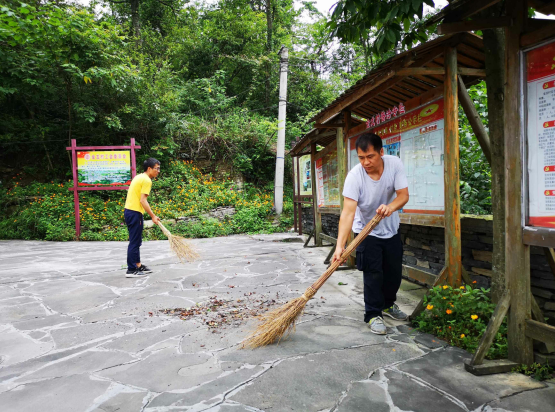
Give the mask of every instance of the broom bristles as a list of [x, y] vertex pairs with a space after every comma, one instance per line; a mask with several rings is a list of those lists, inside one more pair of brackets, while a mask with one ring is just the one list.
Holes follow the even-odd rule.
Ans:
[[179, 259], [181, 263], [190, 262], [195, 260], [199, 258], [199, 255], [195, 248], [181, 236], [172, 235], [166, 227], [160, 222], [158, 225], [164, 234], [168, 239], [170, 245], [170, 249]]
[[293, 299], [282, 306], [265, 315], [261, 315], [259, 318], [261, 322], [256, 328], [243, 343], [243, 347], [252, 349], [281, 341], [281, 339], [286, 338], [294, 331], [297, 318], [302, 315], [306, 304], [308, 300], [304, 296]]
[[243, 348], [249, 348], [253, 349], [259, 347], [268, 345], [275, 342], [279, 343], [283, 339], [288, 337], [295, 329], [296, 320], [301, 316], [308, 301], [316, 294], [316, 290], [310, 286], [301, 297], [293, 299], [280, 307], [266, 314], [259, 316], [260, 323], [257, 327], [247, 338], [243, 343]]

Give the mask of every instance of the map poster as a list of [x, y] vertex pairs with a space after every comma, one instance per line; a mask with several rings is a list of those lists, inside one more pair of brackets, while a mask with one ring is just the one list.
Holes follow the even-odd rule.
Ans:
[[324, 207], [324, 194], [323, 173], [322, 160], [321, 158], [316, 160], [316, 171], [317, 193], [317, 203], [318, 207]]
[[299, 158], [299, 165], [300, 173], [299, 178], [300, 186], [299, 195], [304, 196], [308, 196], [312, 195], [312, 190], [311, 167], [311, 155], [306, 155]]
[[[444, 165], [443, 161], [444, 151], [443, 145], [444, 139], [444, 108], [443, 99], [440, 99], [402, 115], [393, 117], [366, 131], [379, 135], [382, 139], [384, 154], [401, 157], [408, 180], [410, 199], [403, 209], [404, 213], [443, 214], [444, 208]], [[351, 169], [359, 163], [355, 147], [357, 135], [349, 141], [349, 168]]]
[[77, 151], [78, 186], [127, 185], [131, 183], [131, 160], [130, 151]]
[[532, 226], [555, 228], [555, 43], [551, 43], [529, 51], [526, 55], [527, 109], [528, 184], [529, 214], [528, 224]]
[[327, 154], [316, 160], [316, 175], [318, 202], [318, 207], [329, 207], [336, 208], [340, 207], [340, 201], [337, 153], [335, 150]]

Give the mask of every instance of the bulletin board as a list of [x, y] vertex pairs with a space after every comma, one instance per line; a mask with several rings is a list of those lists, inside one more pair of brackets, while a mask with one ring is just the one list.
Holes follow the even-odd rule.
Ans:
[[339, 190], [338, 167], [337, 151], [335, 143], [320, 152], [317, 157], [315, 167], [316, 171], [317, 195], [317, 204], [319, 208], [340, 208], [340, 195]]
[[527, 178], [527, 225], [532, 226], [550, 228], [555, 228], [555, 40], [528, 51], [525, 55], [526, 105], [524, 105], [526, 112], [527, 169], [524, 174]]
[[296, 189], [296, 193], [301, 196], [312, 196], [312, 190], [311, 167], [311, 155], [306, 155], [298, 158], [298, 168], [296, 160], [293, 162], [294, 172], [294, 181]]
[[[367, 121], [367, 128], [364, 132], [374, 133], [381, 137], [385, 154], [400, 157], [403, 163], [408, 181], [410, 199], [403, 209], [402, 213], [431, 214], [444, 214], [444, 103], [442, 98], [405, 113], [404, 107], [401, 103], [399, 106], [383, 112], [373, 117]], [[358, 135], [349, 139], [349, 170], [359, 163], [355, 146]]]

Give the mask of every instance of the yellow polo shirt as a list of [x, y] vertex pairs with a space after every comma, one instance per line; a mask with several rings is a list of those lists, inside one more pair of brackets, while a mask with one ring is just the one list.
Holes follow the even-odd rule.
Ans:
[[145, 211], [140, 202], [141, 194], [149, 195], [152, 185], [152, 181], [145, 172], [141, 174], [137, 175], [133, 179], [128, 190], [127, 196], [126, 198], [125, 209], [136, 211], [142, 213], [146, 212]]

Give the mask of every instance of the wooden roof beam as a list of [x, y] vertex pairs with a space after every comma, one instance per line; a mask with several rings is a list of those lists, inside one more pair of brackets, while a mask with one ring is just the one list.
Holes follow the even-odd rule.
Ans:
[[481, 19], [440, 24], [437, 29], [438, 34], [442, 35], [463, 32], [475, 31], [480, 30], [512, 26], [512, 19], [509, 17], [503, 16], [505, 17], [498, 17], [483, 19]]
[[469, 17], [496, 4], [502, 0], [473, 0], [467, 2], [451, 11], [451, 10], [448, 11], [444, 20], [444, 23], [449, 23], [457, 20], [461, 20], [465, 18]]
[[[405, 68], [397, 70], [396, 74], [400, 76], [432, 75], [445, 75], [445, 68], [441, 67], [416, 67], [414, 68]], [[485, 69], [470, 68], [462, 67], [458, 67], [457, 71], [459, 75], [474, 76], [485, 76]]]
[[386, 83], [395, 76], [395, 70], [390, 70], [383, 75], [378, 78], [373, 79], [365, 85], [361, 87], [336, 105], [326, 110], [314, 120], [326, 120], [331, 117], [349, 107], [353, 103], [365, 95], [369, 92], [383, 84]]

